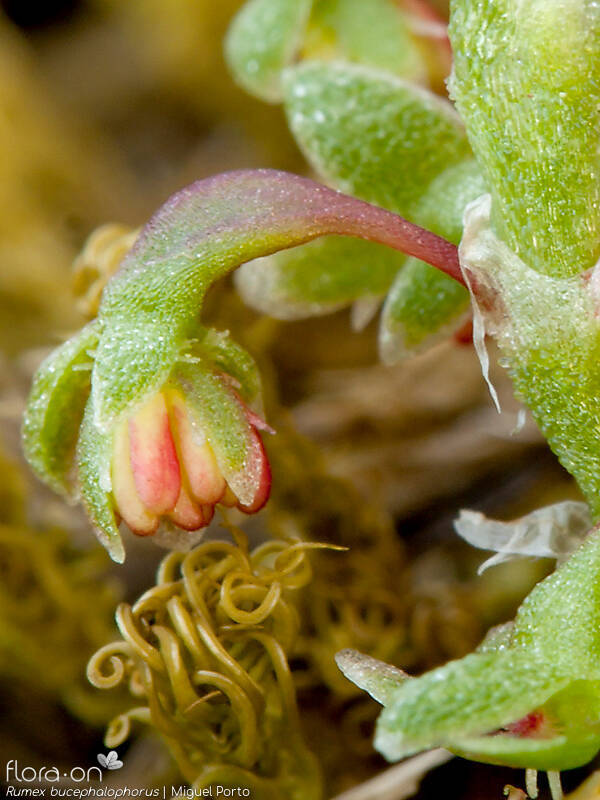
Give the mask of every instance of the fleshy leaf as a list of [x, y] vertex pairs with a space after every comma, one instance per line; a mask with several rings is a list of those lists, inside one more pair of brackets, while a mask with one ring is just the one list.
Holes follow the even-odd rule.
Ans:
[[[501, 626], [491, 632], [477, 652], [382, 693], [386, 703], [377, 725], [376, 746], [387, 759], [395, 760], [420, 750], [443, 746], [469, 758], [516, 767], [557, 771], [582, 765], [600, 749], [600, 581], [600, 531], [594, 531], [564, 565], [534, 588], [519, 610], [514, 623]], [[362, 682], [360, 669], [355, 668], [359, 685], [377, 685], [375, 675], [369, 672]], [[352, 664], [348, 674], [353, 679]]]
[[427, 70], [422, 53], [416, 41], [407, 16], [395, 0], [370, 0], [367, 6], [363, 0], [315, 0], [305, 44], [305, 56], [311, 59], [328, 59], [345, 60], [388, 71], [396, 75], [421, 84], [427, 84]]
[[535, 511], [516, 520], [505, 522], [489, 519], [479, 512], [462, 510], [454, 525], [458, 534], [475, 547], [495, 551], [496, 555], [485, 561], [479, 568], [479, 573], [492, 566], [514, 558], [530, 556], [553, 558], [561, 562], [567, 558], [585, 538], [592, 527], [592, 522], [588, 506], [582, 502], [565, 501]]
[[41, 478], [56, 491], [67, 494], [71, 494], [72, 459], [86, 402], [89, 394], [94, 350], [98, 341], [99, 325], [95, 322], [87, 325], [76, 335], [56, 350], [42, 363], [35, 376], [25, 413], [22, 432], [24, 451], [29, 462]]
[[396, 278], [385, 300], [380, 325], [379, 349], [381, 360], [388, 365], [396, 364], [408, 356], [430, 346], [454, 330], [468, 311], [468, 296], [464, 289], [422, 262], [411, 258]]
[[[597, 530], [591, 533], [583, 545], [555, 572], [535, 587], [522, 604], [516, 617], [513, 638], [514, 646], [527, 649], [533, 658], [552, 660], [562, 671], [600, 681], [600, 627], [598, 623], [600, 604], [600, 582], [597, 578], [600, 573], [600, 534]], [[556, 642], [560, 635], [560, 647]]]
[[454, 0], [449, 31], [454, 53], [454, 70], [451, 89], [493, 198], [494, 224], [499, 235], [530, 267], [556, 277], [568, 277], [594, 265], [600, 255], [599, 111], [600, 103], [600, 5], [582, 0], [555, 3], [544, 0]]
[[386, 73], [356, 65], [335, 63], [307, 62], [287, 70], [284, 77], [285, 103], [291, 129], [313, 167], [337, 188], [412, 218], [424, 189], [443, 169], [468, 157], [470, 150], [462, 123], [450, 104], [434, 94]]
[[409, 678], [407, 674], [397, 668], [352, 649], [346, 649], [337, 653], [335, 657], [336, 664], [346, 677], [369, 694], [382, 705], [386, 705], [391, 699], [393, 692]]
[[260, 170], [228, 173], [198, 182], [175, 194], [151, 219], [124, 260], [121, 268], [105, 289], [99, 315], [103, 328], [92, 377], [95, 425], [104, 430], [135, 402], [141, 402], [163, 384], [185, 345], [196, 333], [198, 312], [207, 289], [213, 282], [243, 262], [329, 234], [340, 234], [372, 240], [425, 259], [461, 280], [454, 246], [387, 211], [330, 190], [307, 179], [276, 171]]
[[243, 265], [235, 274], [236, 285], [245, 302], [258, 310], [280, 319], [298, 319], [330, 312], [347, 305], [366, 295], [377, 297], [383, 295], [406, 260], [404, 255], [373, 243], [339, 237], [328, 237]]
[[528, 652], [510, 650], [501, 652], [473, 654], [429, 672], [417, 679], [408, 681], [394, 693], [379, 717], [375, 741], [376, 748], [389, 760], [394, 761], [424, 749], [451, 744], [456, 739], [484, 734], [517, 720], [545, 702], [568, 684], [569, 679], [545, 661], [537, 662]]
[[[456, 325], [468, 308], [468, 295], [464, 288], [421, 261], [410, 259], [397, 277], [389, 292], [382, 312], [379, 343], [381, 359], [388, 364], [397, 363], [409, 353], [430, 345]], [[485, 191], [479, 168], [473, 159], [468, 159], [445, 170], [432, 181], [421, 199], [415, 214], [415, 221], [455, 243], [459, 243], [463, 230], [463, 217], [466, 206]]]
[[291, 63], [300, 47], [312, 5], [312, 0], [250, 0], [234, 18], [225, 41], [225, 52], [228, 63], [236, 79], [246, 90], [268, 102], [278, 102], [281, 98], [281, 71]]
[[492, 736], [460, 739], [452, 745], [453, 752], [465, 757], [489, 763], [508, 764], [514, 767], [551, 771], [560, 771], [579, 767], [591, 760], [600, 748], [600, 704], [599, 685], [581, 679], [554, 695], [542, 708], [541, 713], [547, 718], [550, 729], [555, 726], [554, 735], [531, 737], [502, 734]]

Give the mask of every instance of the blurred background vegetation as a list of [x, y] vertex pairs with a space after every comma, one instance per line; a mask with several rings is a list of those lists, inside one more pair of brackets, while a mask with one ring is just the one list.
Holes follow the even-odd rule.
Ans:
[[[228, 169], [260, 166], [307, 172], [278, 107], [258, 102], [235, 86], [222, 61], [222, 39], [239, 0], [48, 0], [44, 5], [23, 0], [3, 0], [0, 23], [0, 413], [3, 452], [0, 469], [0, 765], [15, 757], [23, 765], [57, 764], [61, 769], [96, 763], [105, 725], [132, 704], [125, 689], [102, 693], [85, 682], [85, 665], [97, 648], [119, 637], [112, 618], [119, 600], [133, 601], [152, 584], [162, 552], [150, 542], [129, 540], [126, 566], [116, 568], [96, 545], [83, 516], [43, 489], [23, 467], [18, 440], [20, 412], [32, 373], [44, 354], [83, 323], [86, 310], [74, 295], [72, 263], [95, 227], [110, 221], [136, 228], [175, 190], [196, 179]], [[212, 291], [207, 315], [217, 327], [228, 328], [257, 357], [265, 375], [269, 420], [280, 433], [268, 443], [274, 470], [274, 493], [270, 509], [244, 525], [251, 542], [292, 532], [304, 539], [350, 546], [350, 551], [311, 554], [313, 581], [298, 592], [299, 632], [289, 660], [296, 685], [304, 740], [321, 764], [327, 797], [369, 778], [387, 766], [371, 750], [371, 729], [378, 709], [337, 673], [332, 654], [349, 645], [416, 672], [470, 651], [491, 625], [509, 618], [526, 592], [550, 567], [545, 562], [514, 562], [477, 577], [477, 567], [485, 556], [457, 540], [451, 524], [459, 508], [467, 506], [508, 520], [547, 502], [575, 496], [570, 479], [560, 470], [531, 423], [514, 436], [517, 407], [501, 369], [494, 376], [506, 411], [501, 417], [493, 410], [471, 347], [450, 341], [406, 364], [390, 369], [377, 364], [375, 325], [352, 335], [347, 312], [304, 322], [278, 323], [246, 309], [227, 282]], [[522, 783], [519, 773], [454, 761], [425, 779], [419, 798], [499, 798], [504, 783]], [[119, 748], [126, 767], [113, 778], [129, 786], [182, 781], [161, 742], [145, 733]], [[447, 2], [433, 3], [445, 15]]]

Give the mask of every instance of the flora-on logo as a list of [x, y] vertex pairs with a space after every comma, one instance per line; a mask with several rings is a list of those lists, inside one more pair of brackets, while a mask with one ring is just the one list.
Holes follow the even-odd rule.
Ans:
[[117, 751], [113, 750], [106, 755], [101, 753], [97, 755], [97, 759], [101, 766], [104, 768], [111, 770], [119, 769], [123, 766], [123, 762], [119, 760]]

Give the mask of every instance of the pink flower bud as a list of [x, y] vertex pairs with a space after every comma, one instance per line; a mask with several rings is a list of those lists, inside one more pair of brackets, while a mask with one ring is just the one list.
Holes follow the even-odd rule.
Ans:
[[257, 427], [264, 425], [236, 395], [236, 400], [242, 405], [248, 426], [246, 468], [254, 476], [255, 492], [250, 502], [242, 503], [228, 484], [209, 441], [209, 435], [192, 415], [182, 392], [174, 388], [168, 388], [151, 397], [127, 419], [119, 423], [114, 439], [111, 474], [113, 498], [117, 512], [135, 534], [145, 536], [156, 532], [161, 519], [165, 517], [184, 530], [193, 531], [206, 527], [213, 518], [215, 505], [236, 506], [245, 513], [255, 513], [263, 507], [269, 497], [271, 481], [270, 467]]

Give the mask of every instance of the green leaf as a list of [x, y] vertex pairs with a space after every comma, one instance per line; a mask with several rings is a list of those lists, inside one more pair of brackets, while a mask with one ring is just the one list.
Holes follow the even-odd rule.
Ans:
[[389, 760], [395, 761], [417, 752], [437, 746], [447, 746], [462, 738], [487, 733], [519, 719], [542, 704], [568, 684], [570, 679], [546, 662], [536, 662], [529, 653], [510, 650], [504, 652], [471, 654], [460, 660], [451, 662], [416, 679], [408, 681], [393, 694], [379, 717], [375, 741], [376, 748]]
[[[458, 243], [464, 205], [484, 188], [473, 160], [463, 161], [469, 150], [461, 124], [448, 102], [386, 74], [355, 66], [312, 62], [286, 71], [286, 104], [291, 126], [314, 166], [336, 186], [388, 208], [449, 231]], [[385, 293], [404, 261], [400, 256], [367, 243], [330, 238], [244, 266], [235, 279], [244, 298], [251, 306], [285, 320], [330, 312], [365, 296], [378, 297]], [[417, 319], [406, 319], [406, 327], [413, 326], [413, 337], [419, 341], [429, 333], [454, 322], [469, 304], [466, 292], [421, 264], [395, 293], [401, 303], [406, 293], [406, 312], [397, 305], [390, 312], [386, 358], [397, 352], [394, 326], [399, 328], [408, 312], [408, 301], [420, 303], [409, 310]], [[454, 171], [448, 166], [460, 160]]]
[[248, 91], [268, 102], [281, 101], [281, 71], [290, 64], [301, 45], [312, 4], [312, 0], [250, 0], [235, 17], [225, 40], [225, 54], [230, 68], [238, 83]]
[[450, 33], [454, 54], [454, 72], [451, 89], [459, 111], [466, 124], [470, 140], [493, 197], [494, 223], [497, 233], [530, 267], [556, 277], [572, 276], [595, 264], [600, 254], [600, 150], [599, 146], [600, 100], [600, 5], [583, 1], [551, 2], [547, 0], [453, 0]]
[[468, 310], [469, 304], [468, 293], [460, 286], [428, 265], [411, 258], [395, 280], [387, 296], [382, 313], [379, 337], [379, 350], [382, 361], [389, 365], [396, 364], [408, 355], [432, 344], [452, 331]]
[[335, 657], [337, 666], [349, 680], [368, 693], [378, 702], [385, 706], [391, 701], [394, 693], [410, 676], [397, 668], [352, 649], [346, 649], [337, 653]]
[[461, 739], [451, 747], [452, 751], [464, 757], [488, 763], [548, 771], [559, 771], [576, 768], [585, 764], [593, 758], [600, 748], [600, 684], [582, 680], [575, 682], [552, 697], [540, 710], [548, 720], [550, 728], [555, 727], [556, 735], [543, 738], [519, 736], [507, 734]]
[[422, 53], [416, 42], [406, 16], [395, 0], [370, 0], [367, 6], [363, 0], [315, 0], [306, 39], [306, 49], [310, 59], [331, 57], [337, 60], [346, 60], [388, 71], [398, 76], [423, 84], [427, 83], [427, 70]]
[[343, 237], [328, 237], [243, 265], [235, 274], [236, 285], [246, 303], [260, 311], [280, 319], [297, 319], [330, 312], [366, 296], [377, 297], [383, 295], [406, 260], [404, 255], [377, 244]]
[[522, 604], [517, 615], [512, 640], [514, 646], [525, 648], [535, 657], [544, 658], [558, 665], [561, 670], [600, 680], [600, 582], [596, 579], [600, 572], [600, 533], [594, 531], [583, 545], [554, 573], [535, 587]]
[[442, 745], [461, 755], [486, 762], [533, 769], [558, 770], [574, 768], [590, 760], [600, 748], [600, 669], [597, 664], [600, 650], [600, 532], [594, 531], [566, 564], [535, 587], [521, 607], [514, 623], [497, 627], [480, 647], [478, 652], [400, 684], [390, 667], [352, 653], [342, 657], [340, 665], [346, 675], [386, 704], [377, 725], [376, 746], [385, 757], [393, 761], [424, 749]]
[[470, 150], [461, 121], [449, 103], [433, 94], [386, 73], [356, 65], [333, 63], [307, 62], [285, 71], [284, 83], [286, 111], [291, 129], [312, 166], [335, 187], [413, 219], [419, 200], [431, 180], [447, 167], [468, 157]]
[[74, 451], [82, 418], [89, 393], [94, 349], [98, 340], [99, 323], [93, 322], [86, 326], [75, 336], [53, 352], [42, 364], [36, 373], [24, 416], [22, 434], [24, 451], [29, 462], [38, 475], [56, 491], [66, 494], [71, 494]]

